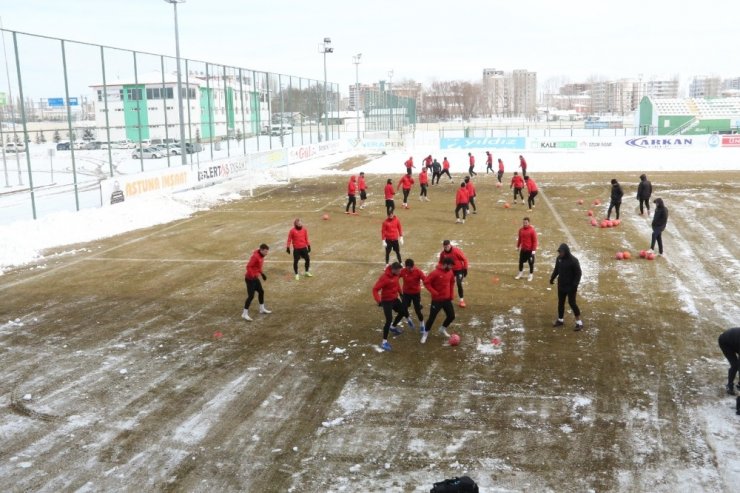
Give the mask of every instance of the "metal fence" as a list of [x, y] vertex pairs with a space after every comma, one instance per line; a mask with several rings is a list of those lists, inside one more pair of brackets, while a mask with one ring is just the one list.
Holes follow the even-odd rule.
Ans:
[[[36, 217], [54, 211], [100, 206], [98, 182], [107, 177], [182, 165], [182, 152], [190, 166], [199, 166], [200, 162], [272, 149], [340, 139], [343, 126], [331, 116], [341, 107], [338, 84], [293, 76], [181, 58], [182, 92], [178, 91], [176, 57], [67, 40], [7, 30], [0, 30], [5, 48], [4, 83], [0, 83], [0, 146], [2, 162], [0, 209], [4, 218]], [[180, 99], [183, 104], [184, 143], [180, 142]]]

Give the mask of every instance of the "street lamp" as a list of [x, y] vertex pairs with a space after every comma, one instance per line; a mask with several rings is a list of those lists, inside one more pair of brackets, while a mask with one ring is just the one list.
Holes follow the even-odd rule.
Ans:
[[361, 55], [363, 54], [359, 53], [353, 57], [353, 62], [356, 67], [356, 75], [355, 98], [356, 119], [357, 131], [357, 140], [359, 144], [360, 138], [360, 130], [359, 107], [359, 94], [360, 90], [358, 73]]
[[325, 95], [324, 106], [324, 113], [325, 117], [324, 121], [325, 125], [325, 136], [324, 140], [327, 141], [328, 139], [328, 103], [327, 80], [326, 55], [328, 53], [333, 53], [333, 47], [331, 47], [331, 40], [329, 37], [325, 37], [322, 44], [319, 45], [319, 53], [323, 53], [324, 71], [324, 91]]
[[185, 137], [184, 116], [183, 101], [182, 80], [180, 67], [181, 67], [180, 57], [179, 36], [177, 9], [177, 4], [186, 2], [184, 0], [163, 0], [167, 3], [171, 3], [174, 8], [174, 19], [175, 29], [176, 51], [177, 77], [178, 106], [180, 137], [180, 152], [182, 165], [187, 165], [187, 147], [185, 144]]

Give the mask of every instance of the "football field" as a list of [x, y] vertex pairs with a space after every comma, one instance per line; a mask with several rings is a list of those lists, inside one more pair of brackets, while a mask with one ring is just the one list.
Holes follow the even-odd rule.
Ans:
[[[63, 249], [36, 265], [7, 272], [0, 278], [1, 417], [0, 479], [12, 491], [428, 491], [436, 480], [468, 474], [486, 491], [731, 491], [740, 480], [740, 454], [735, 400], [724, 394], [727, 364], [716, 343], [721, 331], [740, 324], [740, 172], [648, 172], [656, 197], [663, 197], [670, 214], [664, 240], [666, 256], [646, 261], [638, 253], [650, 247], [650, 219], [638, 214], [635, 190], [639, 173], [532, 173], [541, 191], [533, 212], [511, 201], [507, 175], [501, 189], [492, 174], [476, 176], [478, 212], [461, 225], [454, 222], [454, 195], [462, 176], [429, 188], [430, 202], [420, 202], [416, 185], [407, 210], [395, 201], [405, 240], [400, 252], [427, 273], [433, 269], [445, 238], [463, 249], [471, 264], [464, 285], [467, 308], [458, 308], [450, 330], [463, 338], [459, 347], [446, 347], [434, 328], [424, 346], [411, 328], [391, 340], [392, 352], [379, 351], [383, 318], [370, 290], [385, 266], [380, 230], [385, 214], [382, 192], [387, 177], [397, 181], [404, 169], [393, 175], [366, 173], [371, 197], [358, 216], [344, 215], [347, 174], [328, 175], [257, 189], [254, 193], [183, 220]], [[573, 332], [573, 316], [566, 307], [565, 327], [555, 328], [557, 294], [549, 282], [559, 244], [566, 242], [584, 269], [578, 299], [586, 328]], [[252, 305], [253, 323], [240, 319], [245, 296], [244, 265], [261, 242], [271, 246], [264, 268], [267, 315], [257, 315], [257, 300]], [[296, 279], [284, 244], [295, 217], [301, 217], [310, 233], [312, 278]], [[516, 234], [527, 215], [540, 236], [533, 281], [517, 280]], [[617, 178], [626, 190], [619, 227], [592, 227], [587, 212], [605, 218], [611, 178]], [[347, 160], [339, 168], [352, 171], [362, 160]], [[615, 252], [628, 250], [631, 260], [615, 260]], [[428, 315], [429, 295], [423, 290], [424, 313]]]

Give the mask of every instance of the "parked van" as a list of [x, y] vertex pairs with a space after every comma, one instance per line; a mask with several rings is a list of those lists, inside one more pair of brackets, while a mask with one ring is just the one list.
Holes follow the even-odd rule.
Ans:
[[10, 142], [5, 145], [5, 151], [11, 153], [16, 153], [25, 152], [26, 150], [25, 144], [23, 142], [13, 143], [15, 142]]

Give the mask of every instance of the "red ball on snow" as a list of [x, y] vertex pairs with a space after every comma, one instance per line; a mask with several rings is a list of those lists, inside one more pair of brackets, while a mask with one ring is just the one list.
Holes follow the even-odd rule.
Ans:
[[324, 214], [322, 217], [323, 220], [329, 220], [329, 214]]
[[502, 188], [502, 183], [498, 183], [497, 181], [496, 186], [498, 188]]
[[457, 346], [461, 343], [460, 342], [461, 339], [459, 335], [455, 333], [450, 336], [448, 341], [451, 347], [452, 346]]
[[614, 222], [612, 220], [608, 220], [606, 221], [607, 223], [607, 227], [610, 228], [614, 226]]
[[607, 228], [609, 222], [606, 220], [602, 220], [600, 224], [600, 227], [603, 228]]
[[647, 255], [647, 260], [653, 260], [655, 259], [655, 255], [654, 253], [650, 253], [648, 254]]
[[592, 210], [588, 210], [587, 212], [587, 216], [592, 217], [594, 213], [593, 212]]
[[627, 260], [631, 259], [631, 253], [628, 251], [624, 251], [623, 253], [623, 257], [626, 261]]
[[595, 199], [593, 202], [593, 205], [597, 206], [601, 204], [601, 201], [599, 199]]
[[615, 226], [619, 226], [621, 224], [621, 220], [620, 219], [616, 219], [613, 221], [613, 225]]
[[598, 226], [598, 221], [594, 218], [592, 218], [590, 222], [591, 225], [594, 226]]
[[618, 260], [623, 260], [624, 258], [624, 253], [620, 251], [616, 253], [615, 258]]
[[584, 203], [583, 199], [580, 199], [577, 201], [578, 205], [582, 205]]
[[511, 207], [509, 203], [507, 202], [506, 203], [505, 202], [503, 206], [505, 209], [509, 209]]
[[639, 252], [639, 256], [642, 258], [646, 258], [647, 256], [647, 252], [646, 250], [642, 250]]

